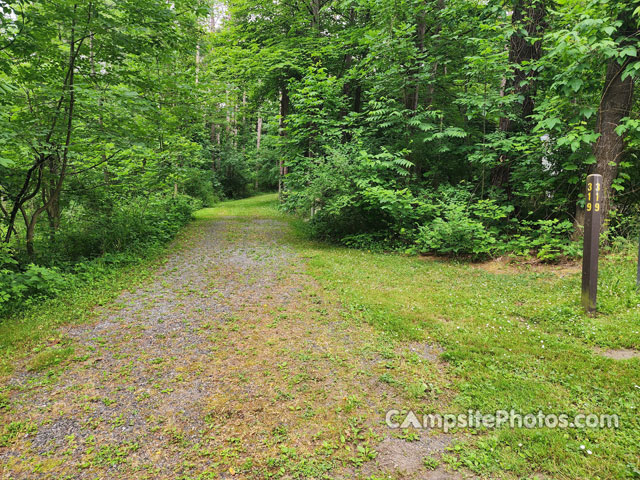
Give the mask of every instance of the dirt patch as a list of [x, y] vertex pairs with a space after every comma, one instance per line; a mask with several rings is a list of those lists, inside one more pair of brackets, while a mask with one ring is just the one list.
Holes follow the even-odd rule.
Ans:
[[555, 275], [562, 278], [563, 277], [580, 273], [581, 269], [581, 264], [577, 262], [566, 262], [554, 264], [550, 264], [544, 263], [536, 259], [526, 258], [528, 259], [516, 259], [509, 257], [500, 257], [489, 261], [480, 263], [472, 264], [476, 268], [490, 273], [499, 274], [545, 273]]
[[401, 439], [390, 437], [386, 438], [378, 447], [379, 456], [378, 459], [378, 464], [386, 470], [400, 472], [406, 474], [411, 474], [424, 469], [423, 459], [426, 457], [438, 456], [442, 454], [447, 446], [451, 443], [451, 438], [443, 435], [431, 436], [427, 435], [423, 435], [419, 441], [408, 441]]
[[375, 462], [376, 467], [402, 478], [428, 480], [460, 480], [474, 477], [466, 476], [462, 473], [449, 471], [442, 464], [433, 469], [425, 466], [425, 460], [439, 462], [442, 454], [451, 443], [453, 439], [450, 435], [423, 433], [418, 441], [408, 441], [404, 439], [392, 437], [387, 437], [378, 445], [377, 450], [379, 454]]
[[443, 351], [439, 346], [425, 343], [417, 342], [411, 342], [408, 347], [410, 351], [416, 353], [422, 358], [434, 363], [440, 362], [440, 355], [442, 355]]
[[627, 360], [635, 358], [640, 358], [640, 351], [632, 349], [610, 349], [602, 351], [603, 350], [597, 351], [599, 355], [616, 360]]
[[[536, 258], [528, 257], [512, 257], [505, 256], [482, 262], [474, 262], [470, 260], [459, 259], [461, 264], [465, 264], [479, 270], [494, 274], [503, 274], [508, 275], [528, 273], [542, 273], [555, 275], [562, 278], [563, 277], [573, 275], [581, 272], [581, 266], [580, 262], [570, 261], [565, 261], [551, 264], [542, 262]], [[429, 254], [417, 256], [418, 260], [426, 262], [444, 263], [456, 259]]]
[[441, 467], [440, 467], [435, 470], [426, 472], [426, 473], [416, 478], [423, 480], [454, 480], [473, 479], [477, 477], [472, 476], [466, 476], [459, 472], [451, 472]]

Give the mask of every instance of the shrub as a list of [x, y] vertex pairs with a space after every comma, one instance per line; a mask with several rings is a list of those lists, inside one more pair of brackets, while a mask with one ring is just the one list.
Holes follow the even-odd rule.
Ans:
[[167, 242], [191, 219], [193, 210], [201, 207], [202, 203], [188, 196], [167, 196], [155, 195], [147, 198], [139, 197], [103, 205], [101, 209], [90, 209], [76, 203], [68, 209], [61, 227], [52, 242], [42, 238], [37, 250], [40, 256], [21, 265], [14, 258], [14, 253], [6, 244], [0, 243], [0, 314], [45, 297], [58, 295], [63, 289], [80, 281], [88, 281], [103, 274], [110, 266], [134, 262], [147, 249]]
[[581, 245], [577, 242], [571, 240], [571, 235], [573, 231], [573, 225], [568, 220], [550, 219], [549, 220], [521, 221], [518, 227], [518, 233], [514, 235], [504, 247], [505, 251], [521, 255], [530, 255], [534, 252], [539, 260], [546, 262], [554, 262], [564, 257], [577, 258], [581, 253]]
[[570, 222], [556, 219], [520, 221], [513, 217], [515, 208], [501, 192], [491, 191], [489, 198], [476, 198], [477, 192], [473, 185], [463, 182], [456, 185], [442, 184], [435, 190], [430, 186], [411, 184], [406, 180], [413, 165], [407, 161], [405, 151], [392, 152], [383, 148], [375, 155], [355, 143], [351, 143], [327, 150], [322, 157], [301, 157], [289, 162], [292, 171], [287, 176], [283, 207], [309, 219], [311, 234], [318, 237], [339, 242], [355, 248], [374, 250], [392, 249], [413, 253], [417, 252], [469, 257], [479, 259], [502, 253], [535, 254], [540, 260], [548, 262], [579, 255], [579, 246], [569, 238], [573, 228]]
[[351, 248], [374, 251], [382, 251], [384, 245], [388, 243], [388, 236], [381, 232], [379, 233], [364, 233], [345, 236], [342, 240], [343, 244]]
[[6, 269], [0, 270], [0, 311], [7, 309], [10, 304], [24, 303], [27, 300], [32, 301], [42, 297], [53, 296], [60, 292], [63, 288], [65, 279], [58, 269], [44, 267], [33, 264], [29, 264], [24, 271], [14, 271]]
[[486, 257], [492, 254], [496, 247], [496, 239], [481, 221], [471, 218], [469, 211], [463, 204], [452, 204], [444, 214], [444, 218], [438, 217], [430, 223], [419, 228], [416, 243], [421, 253], [433, 252], [438, 254], [458, 256], [469, 255], [474, 258]]
[[164, 196], [153, 196], [149, 198], [139, 197], [119, 202], [101, 211], [90, 211], [79, 208], [75, 215], [67, 217], [57, 236], [53, 249], [62, 261], [75, 261], [82, 259], [92, 258], [108, 253], [143, 249], [151, 245], [164, 243], [172, 238], [179, 229], [190, 220], [192, 212], [201, 206], [201, 202], [187, 196], [168, 197]]
[[370, 240], [376, 239], [384, 244], [396, 241], [405, 231], [413, 231], [431, 210], [403, 183], [411, 164], [404, 157], [404, 152], [394, 153], [386, 151], [373, 155], [352, 145], [346, 145], [330, 151], [322, 160], [314, 159], [301, 159], [292, 166], [292, 173], [287, 176], [287, 183], [291, 189], [287, 193], [284, 204], [285, 210], [294, 211], [308, 218], [312, 210], [316, 212], [310, 220], [311, 232], [316, 236], [345, 243], [370, 245]]
[[[14, 254], [12, 250], [8, 244], [0, 242], [0, 271], [14, 266], [19, 263], [14, 259]], [[0, 235], [2, 232], [0, 229]]]
[[185, 194], [202, 202], [203, 206], [210, 207], [221, 200], [218, 194], [222, 189], [215, 175], [211, 170], [189, 169], [186, 177], [182, 186]]

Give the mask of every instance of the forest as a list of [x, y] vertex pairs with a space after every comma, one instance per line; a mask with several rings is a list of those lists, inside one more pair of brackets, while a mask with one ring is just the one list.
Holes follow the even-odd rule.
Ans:
[[439, 254], [479, 259], [507, 254], [532, 255], [547, 262], [578, 255], [584, 212], [584, 180], [589, 172], [603, 175], [607, 201], [603, 204], [605, 244], [637, 235], [640, 173], [637, 160], [640, 130], [633, 90], [638, 71], [638, 2], [520, 0], [508, 3], [459, 0], [411, 1], [322, 0], [270, 2], [247, 0], [213, 3], [202, 0], [155, 1], [2, 1], [0, 69], [0, 249], [0, 304], [55, 289], [65, 275], [79, 273], [98, 257], [124, 262], [123, 255], [168, 240], [197, 207], [278, 188], [283, 209], [305, 217], [314, 236], [358, 248]]
[[[217, 478], [405, 480], [410, 479], [603, 480], [640, 478], [639, 400], [640, 384], [640, 294], [635, 279], [640, 228], [640, 95], [633, 91], [640, 76], [640, 0], [0, 0], [0, 474], [8, 478], [205, 480]], [[599, 290], [597, 311], [580, 307], [580, 259], [593, 208], [586, 183], [592, 173], [602, 176], [600, 243], [600, 277], [589, 283]], [[449, 432], [404, 422], [401, 416], [491, 414], [504, 411], [557, 422], [526, 427], [458, 424]], [[600, 420], [600, 425], [557, 427], [558, 418]]]

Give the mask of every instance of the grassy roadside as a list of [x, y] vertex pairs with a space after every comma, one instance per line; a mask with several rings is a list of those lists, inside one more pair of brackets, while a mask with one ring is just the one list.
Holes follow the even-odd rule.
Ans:
[[[295, 244], [308, 261], [311, 273], [358, 315], [397, 342], [424, 342], [441, 346], [456, 395], [447, 413], [464, 413], [470, 408], [485, 413], [513, 409], [524, 414], [539, 412], [574, 415], [580, 413], [619, 414], [620, 429], [504, 429], [487, 431], [461, 430], [461, 441], [447, 458], [450, 468], [466, 467], [480, 474], [528, 478], [540, 474], [545, 478], [588, 479], [640, 478], [640, 428], [637, 411], [640, 395], [640, 358], [616, 360], [602, 356], [599, 351], [611, 348], [640, 349], [640, 297], [635, 288], [635, 259], [630, 255], [609, 256], [601, 262], [599, 313], [595, 318], [583, 314], [579, 304], [580, 273], [566, 273], [554, 268], [532, 269], [509, 267], [495, 273], [477, 265], [359, 251], [308, 242], [298, 235]], [[275, 209], [275, 197], [263, 196], [224, 205], [216, 214], [254, 217], [283, 217]]]
[[0, 318], [0, 378], [11, 373], [15, 366], [27, 355], [36, 354], [29, 368], [40, 369], [63, 362], [74, 355], [73, 345], [66, 338], [60, 327], [91, 321], [94, 308], [108, 303], [118, 297], [122, 291], [135, 289], [144, 282], [166, 258], [168, 253], [187, 243], [194, 224], [186, 226], [168, 245], [150, 247], [134, 256], [125, 252], [122, 263], [113, 262], [114, 256], [110, 256], [103, 261], [99, 258], [91, 265], [92, 275], [74, 282], [54, 298], [38, 300], [21, 310]]
[[489, 413], [499, 410], [514, 410], [524, 413], [597, 413], [620, 415], [621, 428], [617, 430], [504, 429], [490, 432], [479, 440], [469, 439], [472, 449], [461, 446], [458, 455], [460, 463], [479, 473], [488, 474], [509, 471], [520, 477], [540, 472], [555, 478], [637, 478], [640, 439], [637, 410], [640, 393], [640, 359], [616, 360], [605, 358], [593, 350], [599, 347], [639, 347], [638, 304], [640, 300], [632, 287], [633, 265], [623, 259], [611, 259], [604, 263], [601, 288], [604, 313], [593, 319], [582, 314], [578, 305], [579, 279], [577, 273], [561, 279], [552, 273], [520, 272], [493, 274], [469, 265], [335, 249], [322, 249], [310, 262], [314, 273], [322, 283], [338, 291], [345, 301], [360, 308], [364, 317], [377, 327], [389, 332], [400, 341], [419, 340], [438, 343], [445, 351], [442, 357], [447, 361], [457, 394], [451, 407], [451, 413], [462, 413], [470, 409]]

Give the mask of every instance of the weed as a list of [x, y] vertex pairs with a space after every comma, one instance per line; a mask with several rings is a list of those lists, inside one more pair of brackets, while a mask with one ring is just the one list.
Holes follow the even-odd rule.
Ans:
[[53, 347], [45, 350], [37, 354], [30, 362], [28, 368], [29, 371], [41, 371], [47, 368], [58, 365], [73, 355], [74, 349], [73, 347], [67, 347], [63, 348]]
[[437, 469], [441, 462], [440, 460], [434, 457], [424, 457], [423, 460], [423, 465], [429, 470], [433, 470]]

